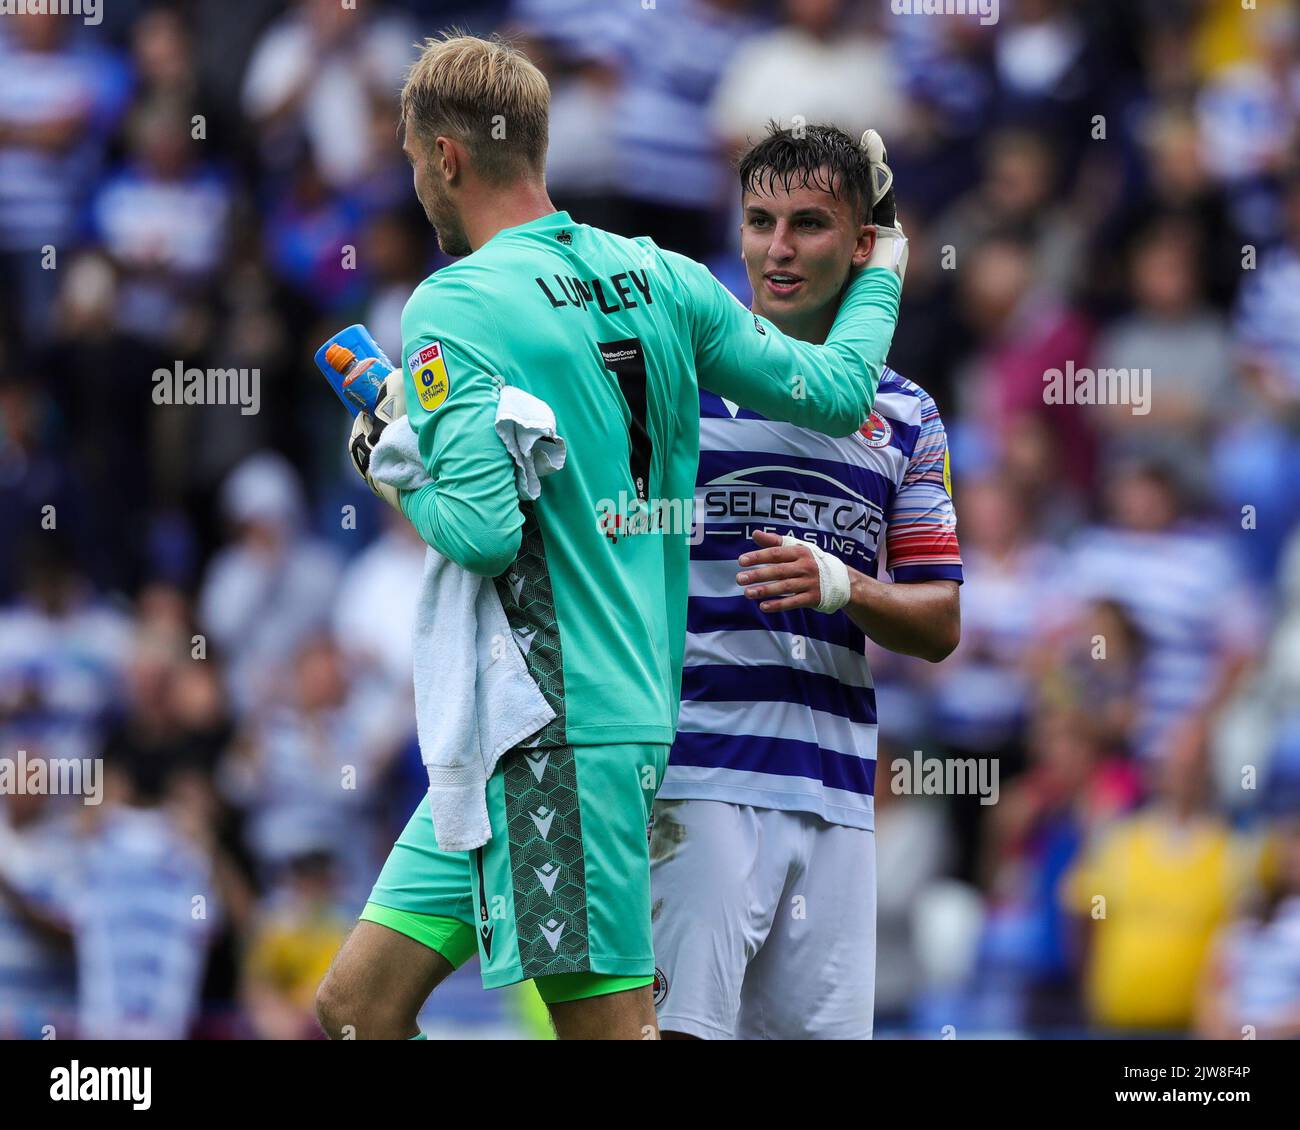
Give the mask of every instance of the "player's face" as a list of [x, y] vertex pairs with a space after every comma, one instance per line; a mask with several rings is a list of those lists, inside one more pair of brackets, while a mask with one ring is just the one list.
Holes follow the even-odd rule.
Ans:
[[793, 186], [788, 192], [775, 184], [773, 193], [747, 192], [743, 196], [742, 254], [754, 295], [754, 309], [787, 332], [796, 332], [813, 320], [829, 315], [831, 320], [851, 268], [865, 263], [874, 239], [874, 230], [862, 223], [852, 204], [815, 185]]
[[440, 248], [450, 256], [464, 256], [472, 251], [447, 185], [444, 170], [443, 154], [436, 143], [432, 147], [421, 144], [414, 129], [404, 128], [403, 151], [412, 167], [415, 192], [436, 235]]

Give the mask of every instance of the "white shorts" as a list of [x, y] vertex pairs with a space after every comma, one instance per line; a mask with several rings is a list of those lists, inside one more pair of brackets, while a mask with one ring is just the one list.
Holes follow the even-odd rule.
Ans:
[[765, 809], [708, 800], [657, 800], [651, 846], [652, 913], [656, 967], [654, 994], [660, 1028], [704, 1039], [870, 1039], [873, 1028], [876, 892], [874, 832], [827, 823], [813, 814]]

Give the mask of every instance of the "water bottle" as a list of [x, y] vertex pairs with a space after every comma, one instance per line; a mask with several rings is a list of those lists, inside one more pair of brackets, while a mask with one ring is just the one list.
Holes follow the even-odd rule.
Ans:
[[338, 332], [323, 344], [314, 355], [317, 366], [353, 416], [362, 410], [372, 414], [382, 396], [386, 380], [395, 368], [366, 328], [359, 323]]

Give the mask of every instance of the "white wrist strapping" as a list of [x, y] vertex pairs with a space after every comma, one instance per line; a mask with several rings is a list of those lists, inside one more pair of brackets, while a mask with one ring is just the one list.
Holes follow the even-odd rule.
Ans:
[[834, 613], [843, 608], [849, 601], [851, 593], [851, 584], [847, 565], [840, 559], [823, 551], [820, 547], [790, 535], [784, 535], [782, 545], [804, 546], [810, 551], [817, 565], [821, 598], [814, 610], [824, 613]]

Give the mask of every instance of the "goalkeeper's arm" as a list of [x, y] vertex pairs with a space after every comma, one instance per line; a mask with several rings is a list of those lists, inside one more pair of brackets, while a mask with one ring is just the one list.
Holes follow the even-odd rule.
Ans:
[[[374, 480], [369, 473], [368, 454], [378, 433], [359, 415], [350, 447], [354, 463], [375, 492], [402, 511], [426, 543], [470, 572], [485, 576], [498, 576], [512, 563], [521, 545], [523, 517], [519, 507], [513, 460], [494, 429], [499, 385], [471, 341], [490, 340], [496, 330], [488, 324], [478, 298], [466, 287], [445, 283], [439, 286], [435, 303], [430, 279], [416, 291], [403, 314], [404, 359], [398, 403], [390, 415], [406, 414], [392, 426], [410, 426], [416, 434], [420, 459], [432, 482], [413, 490], [399, 490]], [[456, 326], [456, 340], [440, 326]]]
[[435, 286], [432, 278], [418, 288], [402, 315], [407, 416], [417, 436], [420, 457], [433, 482], [417, 490], [402, 492], [401, 508], [427, 543], [469, 571], [484, 576], [498, 576], [513, 562], [521, 546], [523, 520], [512, 458], [495, 429], [500, 384], [494, 369], [475, 343], [492, 341], [498, 333], [480, 298], [466, 285], [449, 278]]

